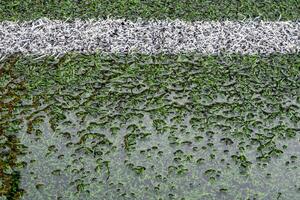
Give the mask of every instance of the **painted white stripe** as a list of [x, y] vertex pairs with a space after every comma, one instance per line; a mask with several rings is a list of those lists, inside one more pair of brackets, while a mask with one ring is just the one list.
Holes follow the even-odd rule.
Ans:
[[194, 52], [202, 54], [236, 53], [247, 54], [293, 53], [298, 53], [300, 49], [300, 22], [293, 22], [289, 21], [283, 22], [249, 21], [236, 22], [230, 21], [218, 22], [214, 21], [206, 22], [186, 22], [178, 20], [172, 21], [146, 21], [138, 20], [134, 22], [122, 19], [94, 20], [83, 21], [78, 19], [72, 22], [66, 22], [57, 20], [53, 21], [44, 18], [36, 21], [24, 22], [22, 23], [5, 21], [0, 23], [0, 57], [3, 56], [16, 53], [44, 55], [42, 54], [60, 55], [72, 51], [84, 53], [91, 53], [99, 51], [105, 53], [130, 53], [134, 52], [148, 54], [166, 53], [171, 54]]

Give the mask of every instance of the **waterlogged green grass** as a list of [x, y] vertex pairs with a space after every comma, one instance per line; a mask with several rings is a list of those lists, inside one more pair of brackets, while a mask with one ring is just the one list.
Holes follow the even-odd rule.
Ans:
[[66, 0], [62, 1], [54, 0], [0, 0], [0, 20], [28, 20], [46, 17], [53, 19], [92, 18], [99, 18], [112, 17], [132, 19], [142, 18], [147, 19], [167, 19], [200, 20], [241, 20], [247, 18], [254, 18], [258, 17], [265, 20], [299, 20], [300, 16], [300, 8], [298, 0], [261, 0], [257, 1], [251, 0], [187, 0], [183, 1], [175, 0], [116, 0]]
[[[8, 59], [1, 64], [1, 114], [2, 136], [1, 151], [13, 156], [1, 157], [0, 171], [7, 178], [2, 178], [2, 195], [11, 198], [18, 198], [19, 193], [25, 199], [199, 199], [300, 199], [299, 163], [300, 132], [300, 59], [299, 55], [245, 56], [210, 56], [188, 55], [167, 56], [125, 55], [74, 55], [65, 56], [59, 60], [49, 57], [40, 59], [16, 57]], [[16, 139], [9, 143], [6, 139], [11, 135], [15, 135]], [[9, 181], [16, 183], [12, 188]]]

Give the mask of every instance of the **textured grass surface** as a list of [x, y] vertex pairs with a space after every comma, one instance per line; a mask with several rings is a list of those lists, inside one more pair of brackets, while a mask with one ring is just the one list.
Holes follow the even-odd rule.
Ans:
[[300, 20], [300, 5], [298, 0], [261, 0], [257, 1], [251, 0], [186, 0], [128, 0], [66, 0], [62, 1], [58, 0], [0, 0], [0, 20], [24, 20], [35, 19], [43, 17], [47, 17], [51, 19], [84, 18], [101, 18], [109, 16], [116, 17], [124, 17], [128, 19], [135, 19], [139, 17], [147, 19], [152, 18], [164, 19], [169, 18], [174, 19], [179, 18], [185, 20], [221, 20], [225, 19], [236, 20], [259, 17], [266, 20]]
[[[0, 194], [16, 198], [25, 191], [23, 195], [24, 199], [173, 199], [299, 199], [300, 195], [299, 169], [300, 117], [300, 79], [300, 55], [246, 56], [214, 56], [182, 55], [173, 56], [117, 55], [110, 56], [96, 55], [85, 56], [76, 54], [63, 56], [59, 61], [49, 57], [38, 60], [31, 58], [10, 58], [1, 64], [0, 88], [1, 94], [1, 151], [2, 155], [0, 166], [1, 180]], [[10, 141], [12, 135], [17, 137]]]

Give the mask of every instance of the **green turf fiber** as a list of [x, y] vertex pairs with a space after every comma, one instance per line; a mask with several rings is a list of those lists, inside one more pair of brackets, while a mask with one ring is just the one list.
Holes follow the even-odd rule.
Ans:
[[265, 20], [299, 20], [300, 16], [300, 5], [299, 0], [260, 0], [258, 1], [250, 0], [183, 0], [113, 0], [115, 1], [107, 0], [39, 0], [0, 0], [0, 21], [7, 20], [28, 20], [37, 19], [43, 17], [47, 17], [51, 19], [94, 18], [104, 18], [109, 16], [115, 18], [120, 18], [135, 19], [139, 18], [148, 19], [169, 19], [196, 20], [242, 20], [246, 18], [253, 18], [258, 17]]

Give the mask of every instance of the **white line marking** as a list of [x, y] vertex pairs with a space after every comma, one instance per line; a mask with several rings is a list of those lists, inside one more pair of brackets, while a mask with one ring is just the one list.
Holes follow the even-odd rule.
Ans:
[[178, 20], [172, 21], [159, 21], [155, 20], [149, 21], [138, 20], [134, 22], [123, 19], [91, 20], [86, 21], [77, 19], [72, 22], [67, 22], [56, 20], [52, 21], [44, 18], [39, 20], [20, 23], [5, 21], [0, 23], [0, 57], [16, 53], [39, 55], [60, 55], [70, 52], [92, 53], [96, 52], [109, 53], [130, 53], [155, 54], [163, 53], [172, 54], [193, 52], [203, 54], [235, 53], [246, 54], [299, 53], [300, 47], [300, 22], [285, 21], [281, 22], [253, 21], [225, 21], [223, 22], [211, 21], [186, 22]]

